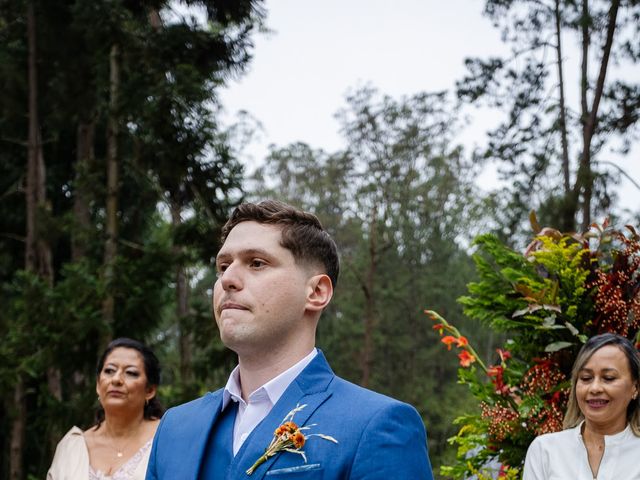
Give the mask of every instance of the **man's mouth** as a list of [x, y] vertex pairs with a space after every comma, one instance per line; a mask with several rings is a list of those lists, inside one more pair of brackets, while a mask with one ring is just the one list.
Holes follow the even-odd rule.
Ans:
[[245, 306], [234, 302], [230, 302], [229, 301], [222, 303], [219, 309], [220, 313], [221, 312], [225, 310], [247, 310], [249, 309]]

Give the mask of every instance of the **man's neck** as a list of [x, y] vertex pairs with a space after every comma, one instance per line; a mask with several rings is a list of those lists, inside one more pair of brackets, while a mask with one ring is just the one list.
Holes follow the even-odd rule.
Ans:
[[312, 345], [305, 349], [298, 349], [298, 351], [293, 353], [290, 351], [279, 354], [276, 352], [270, 355], [260, 355], [253, 356], [239, 355], [239, 375], [243, 400], [248, 401], [249, 395], [256, 390], [289, 369], [295, 365], [308, 355], [313, 350], [314, 346]]

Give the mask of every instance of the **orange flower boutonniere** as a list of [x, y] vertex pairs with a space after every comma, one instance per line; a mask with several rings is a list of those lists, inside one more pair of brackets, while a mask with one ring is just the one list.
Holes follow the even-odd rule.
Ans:
[[335, 443], [339, 443], [336, 439], [330, 436], [322, 434], [303, 434], [302, 431], [309, 429], [315, 425], [300, 427], [293, 421], [293, 415], [306, 407], [306, 404], [296, 406], [284, 419], [282, 424], [275, 430], [273, 439], [265, 451], [246, 472], [247, 475], [251, 475], [257, 468], [269, 458], [281, 452], [288, 452], [301, 455], [305, 462], [307, 461], [305, 454], [301, 449], [304, 445], [307, 439], [311, 437], [318, 437]]

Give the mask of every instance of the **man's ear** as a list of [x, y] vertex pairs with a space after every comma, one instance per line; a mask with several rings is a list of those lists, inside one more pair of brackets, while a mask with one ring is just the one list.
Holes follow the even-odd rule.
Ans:
[[319, 274], [311, 277], [307, 284], [307, 288], [306, 309], [312, 311], [321, 311], [327, 306], [331, 299], [333, 294], [333, 288], [331, 280], [326, 274]]

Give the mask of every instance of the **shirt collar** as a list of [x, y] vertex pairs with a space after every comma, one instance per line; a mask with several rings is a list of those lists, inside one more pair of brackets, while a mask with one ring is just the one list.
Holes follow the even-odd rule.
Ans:
[[[631, 427], [628, 422], [625, 429], [615, 434], [611, 435], [604, 435], [605, 447], [618, 444], [624, 442], [632, 433]], [[577, 435], [581, 442], [583, 442], [582, 428], [585, 422], [583, 419], [576, 428]]]
[[[250, 394], [249, 401], [260, 398], [266, 395], [273, 406], [276, 403], [291, 383], [300, 373], [315, 357], [318, 353], [315, 347], [309, 354], [291, 367], [263, 385]], [[230, 401], [241, 402], [245, 402], [242, 398], [239, 366], [236, 366], [230, 375], [223, 392], [222, 410], [224, 410]]]

